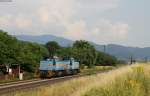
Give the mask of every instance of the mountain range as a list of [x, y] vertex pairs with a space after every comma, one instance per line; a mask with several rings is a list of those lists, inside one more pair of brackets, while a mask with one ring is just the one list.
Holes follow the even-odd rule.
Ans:
[[[120, 59], [125, 60], [130, 60], [131, 56], [135, 59], [142, 60], [145, 58], [149, 58], [150, 56], [150, 47], [141, 48], [139, 47], [130, 47], [119, 45], [113, 44], [103, 45], [92, 43], [90, 43], [94, 45], [97, 50], [102, 51], [104, 52], [105, 49], [105, 52], [109, 54], [115, 56]], [[38, 36], [24, 35], [16, 35], [15, 37], [20, 40], [39, 43], [42, 44], [44, 44], [48, 42], [49, 41], [55, 41], [59, 43], [57, 44], [61, 44], [60, 45], [65, 47], [66, 46], [70, 46], [75, 42], [73, 41], [68, 39], [62, 38], [64, 37], [59, 37], [51, 35], [42, 35]]]

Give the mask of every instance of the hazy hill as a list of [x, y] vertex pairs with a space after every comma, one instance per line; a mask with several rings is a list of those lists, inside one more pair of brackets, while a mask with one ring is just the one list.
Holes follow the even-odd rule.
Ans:
[[[144, 59], [145, 57], [150, 58], [150, 47], [143, 48], [135, 47], [129, 47], [118, 45], [112, 44], [108, 44], [110, 45], [106, 45], [106, 53], [108, 53], [117, 57], [118, 58], [122, 59], [129, 60], [132, 55], [134, 57], [132, 58], [139, 59]], [[38, 36], [22, 35], [17, 35], [19, 36], [15, 36], [20, 40], [34, 42], [41, 43], [43, 44], [49, 41], [54, 41], [58, 42], [61, 46], [68, 46], [72, 45], [74, 41], [66, 39], [61, 37], [57, 37], [52, 35], [44, 35]], [[104, 45], [97, 45], [99, 44], [92, 43], [95, 47], [97, 50], [104, 51]]]
[[49, 41], [54, 41], [58, 42], [61, 46], [68, 46], [72, 45], [73, 41], [60, 37], [55, 36], [51, 35], [42, 35], [38, 36], [24, 35], [19, 35], [15, 36], [18, 37], [16, 38], [20, 40], [34, 42], [44, 44], [48, 42]]
[[[129, 60], [131, 56], [135, 59], [141, 59], [139, 60], [143, 59], [142, 60], [146, 58], [144, 57], [149, 58], [150, 58], [150, 47], [143, 48], [135, 47], [129, 47], [118, 45], [112, 44], [110, 44], [106, 46], [106, 53], [108, 53], [117, 57], [121, 59]], [[96, 49], [99, 50], [104, 51], [104, 46], [100, 45], [96, 45]]]

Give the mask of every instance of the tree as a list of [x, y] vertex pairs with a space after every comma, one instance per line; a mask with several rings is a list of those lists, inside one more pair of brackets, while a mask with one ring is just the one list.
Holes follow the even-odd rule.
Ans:
[[64, 48], [60, 48], [59, 51], [58, 49], [56, 55], [61, 58], [66, 60], [71, 58], [72, 56], [73, 58], [73, 49], [70, 47], [62, 47]]
[[23, 47], [19, 49], [21, 49], [21, 50], [18, 60], [19, 60], [18, 62], [22, 65], [22, 69], [25, 70], [27, 70], [31, 72], [35, 72], [34, 71], [37, 66], [39, 66], [40, 61], [46, 57], [48, 57], [49, 53], [48, 55], [48, 50], [42, 45], [34, 43], [25, 42], [21, 41], [20, 43], [20, 47]]
[[46, 48], [48, 49], [49, 53], [49, 57], [52, 58], [53, 58], [54, 54], [55, 56], [58, 49], [59, 50], [61, 48], [59, 44], [57, 42], [53, 41], [48, 41], [50, 42], [46, 43]]
[[81, 65], [85, 65], [89, 67], [91, 67], [95, 65], [102, 65], [107, 66], [105, 65], [110, 66], [108, 65], [112, 66], [118, 63], [118, 61], [116, 57], [110, 55], [96, 50], [93, 45], [92, 46], [89, 42], [82, 40], [78, 41], [76, 41], [73, 45], [73, 51], [74, 57], [78, 60], [79, 60]]
[[112, 56], [108, 54], [106, 54], [102, 52], [97, 52], [97, 58], [96, 62], [97, 60], [96, 65], [101, 66], [99, 65], [104, 66], [113, 66], [117, 64], [119, 62], [116, 57]]
[[5, 32], [1, 30], [0, 31], [0, 64], [8, 65], [15, 64], [20, 64], [22, 69], [25, 71], [35, 72], [34, 71], [35, 67], [39, 65], [40, 61], [41, 60], [45, 57], [48, 57], [48, 53], [49, 53], [47, 49], [46, 50], [45, 46], [35, 43], [26, 42], [17, 40], [16, 38], [9, 35]]
[[5, 32], [1, 30], [0, 31], [0, 62], [1, 64], [5, 64], [16, 63], [17, 59], [16, 61], [17, 58], [16, 57], [18, 53], [18, 43], [16, 38], [9, 35]]
[[97, 57], [96, 55], [96, 51], [93, 45], [92, 46], [89, 42], [82, 40], [78, 40], [80, 41], [76, 41], [73, 45], [73, 53], [75, 58], [81, 62], [79, 63], [87, 66], [90, 67], [94, 66], [96, 61], [95, 61]]

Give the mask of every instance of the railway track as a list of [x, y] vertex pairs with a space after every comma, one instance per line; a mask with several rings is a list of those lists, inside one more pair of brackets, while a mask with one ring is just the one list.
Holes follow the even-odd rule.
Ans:
[[40, 79], [32, 79], [28, 80], [16, 81], [6, 83], [0, 84], [0, 87], [8, 85], [17, 84], [27, 82], [36, 81]]
[[[62, 77], [57, 78], [45, 79], [37, 79], [27, 80], [15, 82], [10, 83], [0, 84], [0, 96], [6, 96], [4, 95], [9, 96], [15, 96], [13, 95], [6, 95], [8, 94], [15, 93], [17, 91], [27, 90], [35, 88], [42, 86], [47, 86], [48, 84], [48, 86], [53, 84], [66, 81], [72, 79], [82, 77], [88, 76], [93, 74], [77, 74], [79, 75], [74, 75]], [[98, 74], [108, 72], [110, 71], [99, 71], [101, 72], [92, 73], [94, 74]]]
[[80, 75], [75, 75], [62, 77], [49, 79], [37, 79], [22, 81], [9, 83], [3, 84], [0, 85], [0, 96], [6, 94], [12, 93], [18, 91], [27, 89], [31, 88], [35, 88], [41, 86], [53, 84], [60, 82], [61, 82], [75, 78], [86, 76], [89, 76], [86, 74], [87, 75], [83, 74], [85, 75], [78, 74]]

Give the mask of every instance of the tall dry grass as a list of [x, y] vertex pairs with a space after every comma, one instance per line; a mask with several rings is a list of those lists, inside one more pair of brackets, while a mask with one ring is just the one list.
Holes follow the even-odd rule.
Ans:
[[58, 83], [51, 86], [43, 87], [42, 87], [28, 91], [23, 92], [19, 92], [15, 93], [12, 95], [10, 96], [149, 96], [150, 84], [150, 65], [144, 64], [135, 64], [137, 65], [132, 65], [119, 68], [111, 71], [96, 75], [89, 76], [87, 77], [83, 77], [76, 79], [70, 80], [62, 83]]
[[97, 86], [92, 87], [82, 93], [82, 96], [150, 96], [150, 65], [143, 64], [139, 65], [139, 64], [137, 65], [133, 65], [128, 67], [130, 68], [126, 69], [126, 72], [124, 71], [126, 73], [122, 74], [122, 73], [117, 76], [116, 77], [115, 73], [112, 80], [105, 81], [108, 83], [104, 86], [100, 86], [104, 84], [100, 84], [102, 83], [97, 84]]

